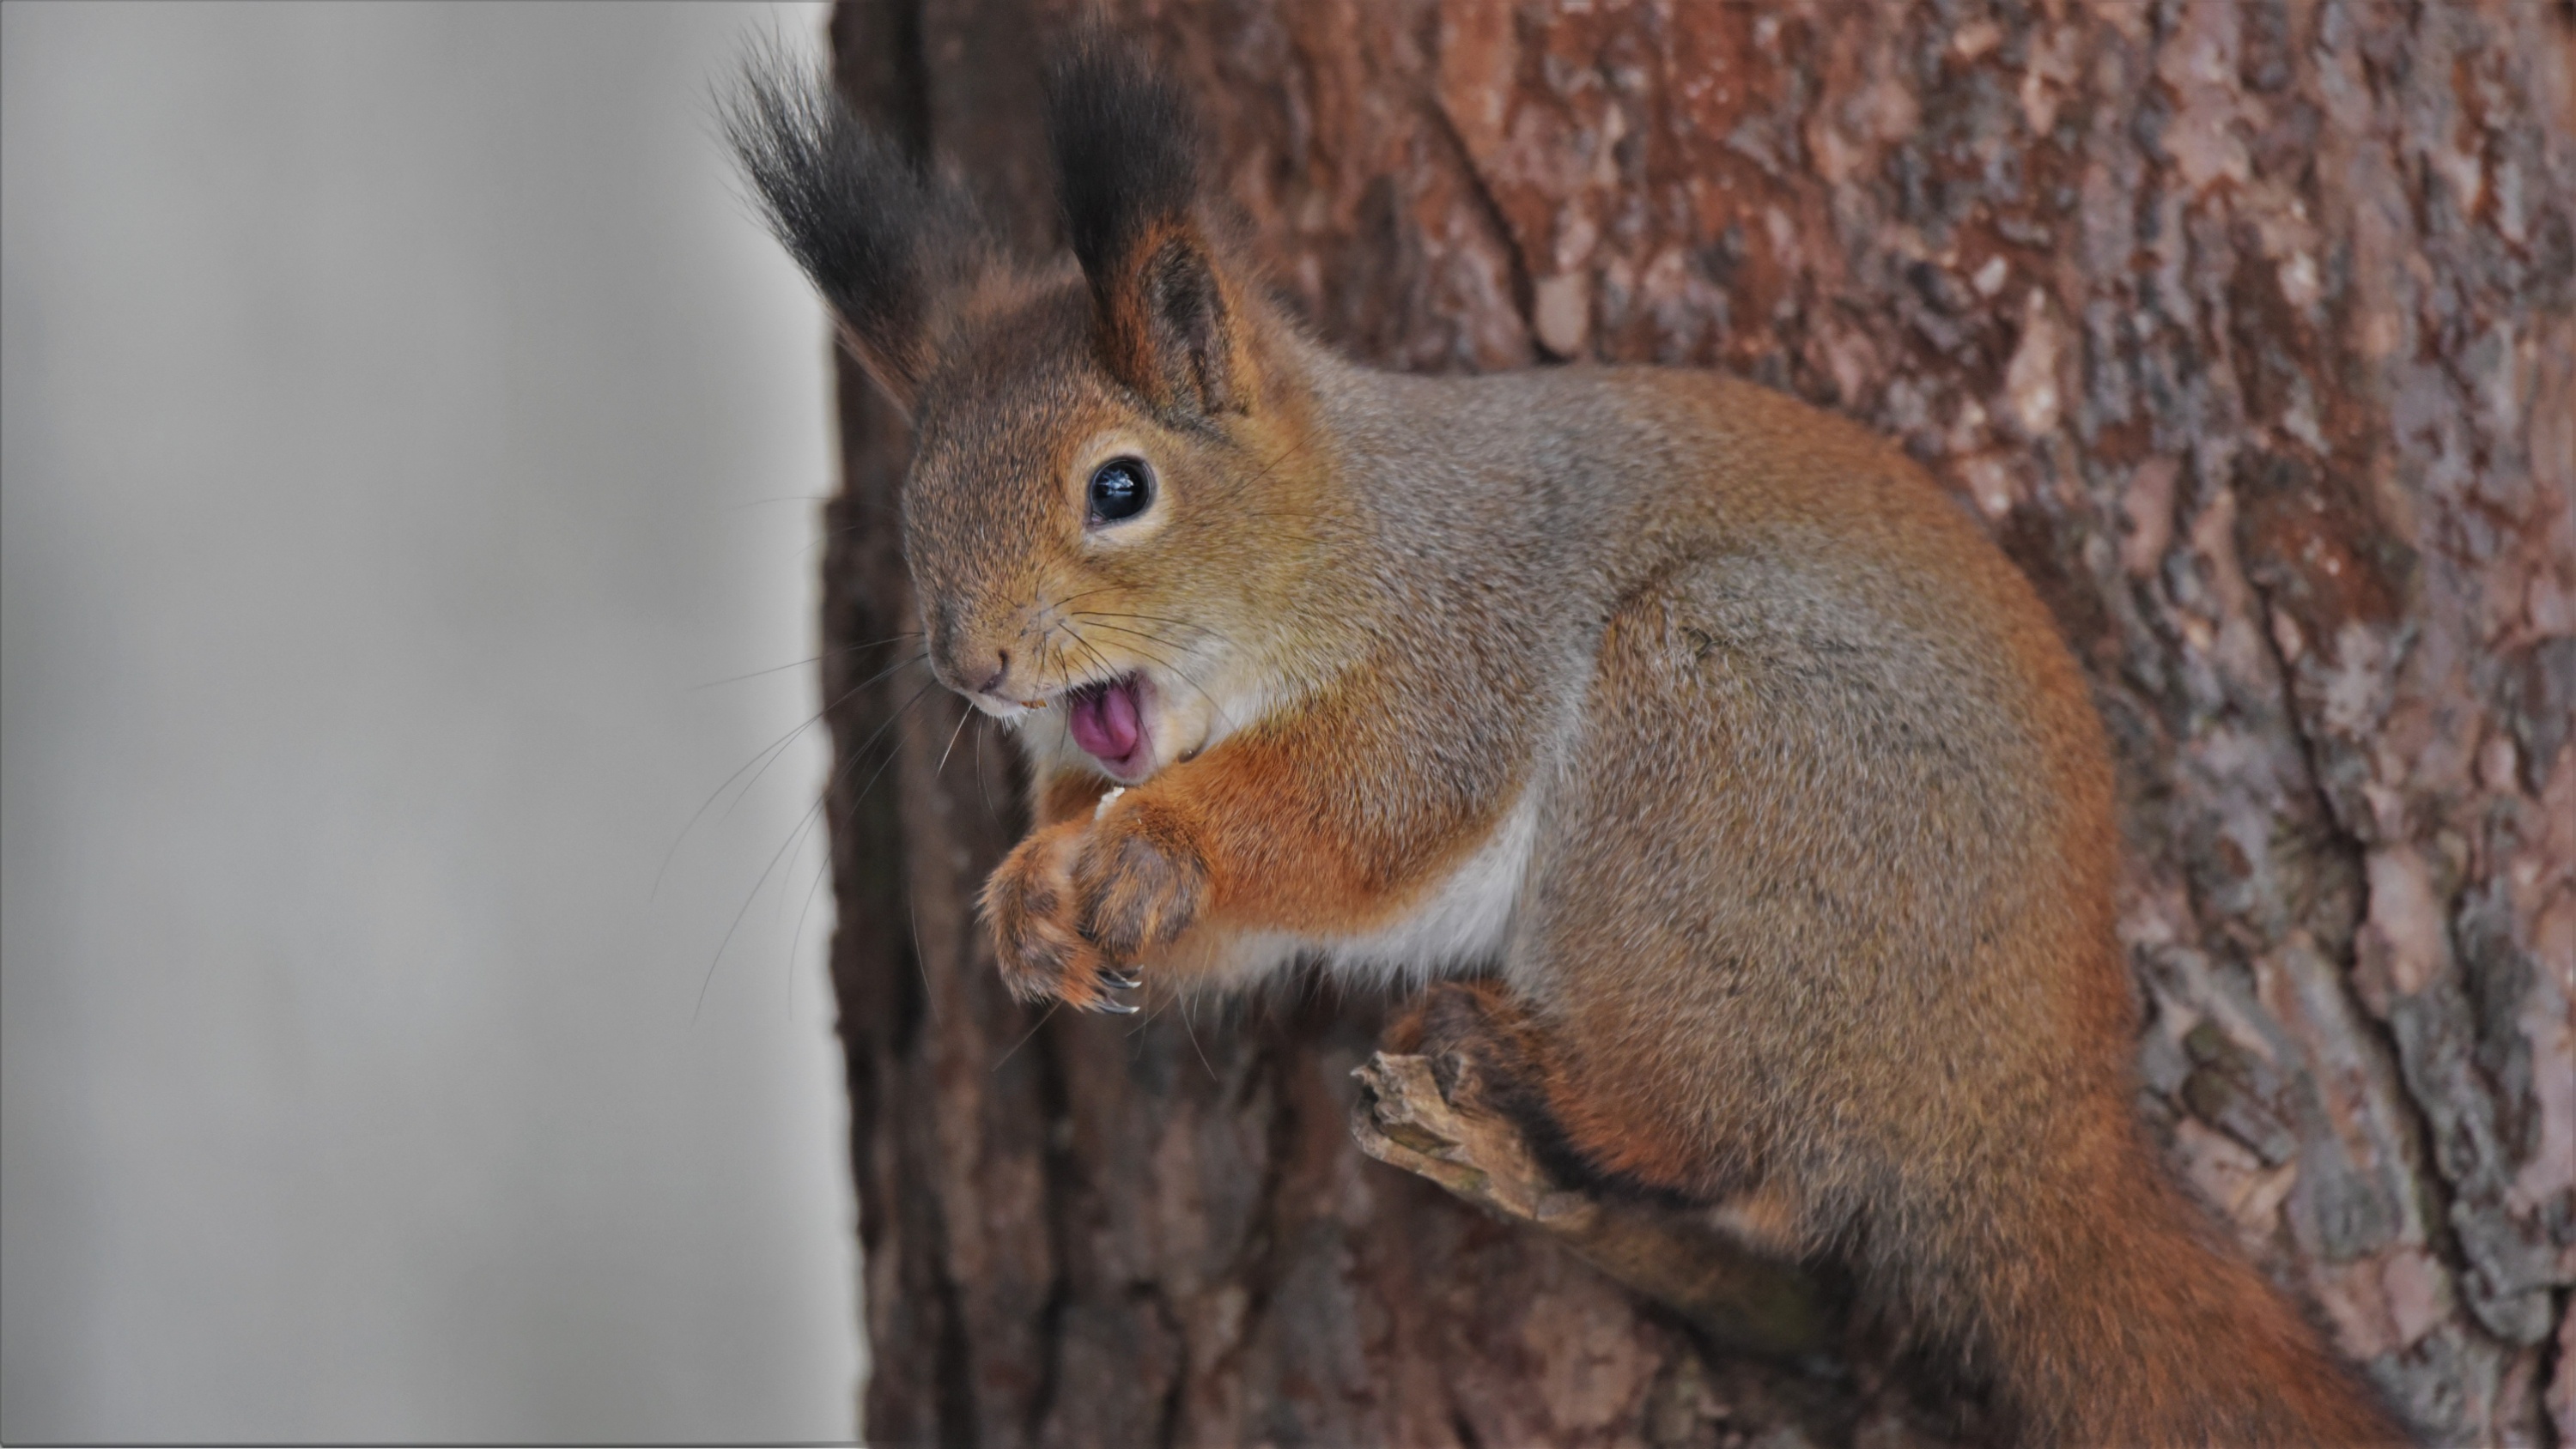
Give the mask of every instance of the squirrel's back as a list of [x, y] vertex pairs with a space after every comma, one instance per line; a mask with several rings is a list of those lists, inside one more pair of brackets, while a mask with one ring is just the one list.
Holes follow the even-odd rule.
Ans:
[[1657, 369], [1569, 369], [1423, 394], [1417, 415], [1456, 399], [1442, 447], [1545, 463], [1515, 480], [1547, 502], [1566, 601], [1594, 632], [1575, 729], [1540, 780], [1544, 831], [1508, 973], [1554, 1041], [1551, 1113], [1589, 1169], [1715, 1203], [1753, 1203], [1791, 1251], [1848, 1251], [1871, 1289], [1999, 1382], [2031, 1443], [2382, 1444], [2401, 1437], [2289, 1301], [2229, 1251], [2155, 1163], [2134, 1115], [2136, 1011], [2112, 912], [2118, 844], [2109, 753], [2083, 677], [2034, 590], [1956, 503], [1896, 448], [1849, 422], [1743, 381]]

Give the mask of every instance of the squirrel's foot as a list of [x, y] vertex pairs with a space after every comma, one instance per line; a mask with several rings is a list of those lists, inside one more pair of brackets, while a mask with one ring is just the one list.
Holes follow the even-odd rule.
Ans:
[[1000, 966], [1013, 993], [1025, 1000], [1054, 999], [1085, 1008], [1130, 1014], [1138, 1008], [1117, 995], [1139, 988], [1138, 956], [1171, 941], [1195, 918], [1207, 874], [1196, 854], [1162, 819], [1132, 805], [1109, 812], [1100, 821], [1074, 820], [1039, 830], [1015, 848], [986, 884], [982, 908], [995, 933]]
[[1424, 1056], [1445, 1099], [1472, 1108], [1516, 1120], [1540, 1157], [1562, 1181], [1592, 1189], [1608, 1187], [1664, 1193], [1699, 1203], [1720, 1201], [1742, 1191], [1742, 1186], [1710, 1175], [1708, 1151], [1642, 1112], [1630, 1091], [1585, 1091], [1585, 1079], [1553, 1042], [1527, 1001], [1499, 980], [1433, 982], [1388, 1029], [1385, 1051]]
[[1524, 1003], [1498, 980], [1432, 982], [1394, 1021], [1386, 1032], [1385, 1051], [1427, 1057], [1445, 1094], [1455, 1098], [1461, 1091], [1496, 1108], [1524, 1115], [1543, 1110], [1543, 1083], [1547, 1070], [1546, 1053]]

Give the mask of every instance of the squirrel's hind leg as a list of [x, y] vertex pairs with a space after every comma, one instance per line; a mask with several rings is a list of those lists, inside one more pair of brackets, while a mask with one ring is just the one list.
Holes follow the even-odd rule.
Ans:
[[[1565, 1185], [1603, 1194], [1640, 1197], [1672, 1205], [1710, 1206], [1755, 1200], [1751, 1183], [1631, 1110], [1638, 1095], [1602, 1090], [1559, 1048], [1528, 1001], [1498, 979], [1436, 981], [1415, 998], [1388, 1028], [1385, 1050], [1428, 1057], [1445, 1094], [1464, 1093], [1519, 1125], [1537, 1158]], [[1767, 1221], [1781, 1217], [1766, 1207], [1760, 1215]]]

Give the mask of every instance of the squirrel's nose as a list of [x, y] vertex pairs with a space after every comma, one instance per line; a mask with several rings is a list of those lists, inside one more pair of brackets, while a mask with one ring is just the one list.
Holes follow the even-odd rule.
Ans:
[[997, 651], [996, 666], [990, 675], [975, 687], [977, 693], [988, 695], [997, 696], [1001, 693], [1001, 687], [1008, 673], [1009, 663], [1007, 650]]

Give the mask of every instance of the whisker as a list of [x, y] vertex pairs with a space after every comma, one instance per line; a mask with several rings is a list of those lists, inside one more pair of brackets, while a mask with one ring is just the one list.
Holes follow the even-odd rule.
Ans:
[[[822, 882], [833, 875], [836, 862], [829, 845], [829, 822], [826, 818], [826, 849], [799, 913], [795, 929], [790, 939], [788, 954], [790, 988], [791, 1020], [792, 1010], [795, 956], [802, 938], [807, 918], [818, 896]], [[825, 968], [829, 971], [828, 942]]]
[[[759, 766], [761, 773], [798, 737], [867, 687], [912, 660], [903, 660], [846, 691], [738, 768], [715, 788], [690, 817], [666, 854], [648, 894], [648, 900], [658, 899], [658, 891], [677, 852], [689, 833], [724, 792], [747, 772]], [[758, 782], [761, 774], [755, 774], [727, 808], [728, 815]]]
[[1059, 609], [1074, 602], [1103, 593], [1112, 592], [1123, 586], [1115, 585], [1108, 585], [1053, 601], [1043, 606], [1040, 612], [1047, 612]]
[[1077, 617], [1122, 618], [1167, 623], [1211, 633], [1218, 632], [1210, 628], [1190, 622], [1161, 616], [1133, 613], [1096, 611], [1068, 611]]
[[936, 997], [931, 985], [926, 958], [919, 941], [917, 905], [907, 884], [905, 895], [914, 956], [921, 977], [925, 1017], [936, 1024]]
[[1190, 1017], [1188, 993], [1185, 988], [1176, 994], [1176, 1005], [1183, 1022], [1185, 1034], [1213, 1082], [1220, 1081], [1196, 1036]]
[[1070, 611], [1068, 617], [1080, 620], [1125, 620], [1163, 624], [1188, 630], [1193, 633], [1223, 640], [1224, 636], [1215, 629], [1185, 621], [1170, 619], [1152, 615], [1090, 611]]
[[836, 647], [805, 659], [691, 686], [691, 693], [811, 665], [840, 655], [879, 647], [905, 639], [922, 637], [919, 631], [912, 631], [882, 640]]
[[722, 939], [705, 973], [691, 1016], [692, 1025], [698, 1020], [715, 972], [731, 939], [790, 845], [804, 837], [814, 821], [814, 812], [809, 810], [791, 830], [790, 836], [761, 872]]
[[990, 794], [984, 764], [984, 746], [990, 734], [993, 721], [976, 710], [975, 715], [984, 722], [977, 732], [977, 743], [974, 749], [977, 783], [990, 822], [999, 824], [998, 812], [994, 808]]
[[[789, 940], [785, 961], [788, 985], [787, 996], [789, 1021], [793, 1020], [797, 955], [808, 918], [822, 882], [832, 874], [833, 863], [828, 818], [825, 823], [825, 849], [797, 916], [795, 926]], [[797, 857], [791, 857], [786, 881], [792, 883]], [[810, 832], [800, 831], [800, 836]]]
[[1248, 479], [1244, 479], [1230, 487], [1224, 496], [1230, 499], [1263, 481], [1291, 456], [1301, 453], [1311, 446], [1309, 442], [1301, 440], [1287, 445], [1258, 472]]
[[[852, 801], [853, 808], [865, 800], [875, 784], [882, 778], [898, 757], [897, 752], [889, 748], [886, 758]], [[877, 733], [882, 734], [885, 728], [910, 711], [938, 683], [935, 679], [914, 695]]]
[[1064, 630], [1066, 636], [1074, 646], [1103, 670], [1115, 677], [1118, 672], [1113, 664], [1068, 624]]
[[[810, 720], [800, 730], [827, 716], [830, 710], [837, 707], [865, 689], [884, 679], [908, 664], [927, 661], [928, 655], [926, 651], [906, 659], [900, 660], [873, 675], [841, 696]], [[771, 755], [770, 759], [742, 788], [726, 808], [725, 815], [729, 815], [758, 783], [760, 779], [782, 754], [782, 750]]]
[[[1175, 663], [1151, 650], [1136, 646], [1130, 646], [1180, 677], [1202, 696], [1215, 711], [1229, 733], [1236, 727], [1229, 714], [1195, 677]], [[1115, 668], [1075, 631], [1074, 626], [1069, 624], [1064, 627], [1105, 668]], [[1091, 627], [1151, 639], [1157, 636], [1138, 635], [1136, 631], [1120, 629], [1116, 626], [1099, 624]]]
[[1186, 652], [1190, 646], [1169, 639], [1157, 633], [1093, 621], [1089, 627], [1147, 640], [1175, 650]]
[[658, 899], [658, 891], [680, 847], [706, 812], [733, 782], [777, 751], [781, 751], [823, 718], [832, 706], [828, 704], [824, 711], [819, 711], [739, 767], [710, 793], [688, 820], [667, 851], [648, 892], [648, 901]]
[[[793, 828], [789, 838], [769, 860], [724, 935], [705, 975], [691, 1018], [693, 1023], [697, 1020], [721, 958], [758, 895], [789, 849], [813, 823], [828, 802], [836, 779], [827, 785]], [[861, 758], [876, 741], [937, 685], [935, 678], [919, 690], [885, 721], [851, 757], [852, 763]], [[885, 762], [870, 782], [870, 788], [897, 756], [890, 751]], [[864, 800], [866, 793], [865, 788], [853, 801], [853, 806]], [[832, 772], [838, 777], [846, 765]]]
[[958, 725], [944, 749], [937, 765], [934, 770], [934, 779], [943, 773], [945, 764], [953, 750], [958, 739], [964, 732], [968, 721], [981, 713], [969, 702], [962, 709]]
[[1061, 998], [1050, 1003], [1046, 1011], [1024, 1036], [996, 1061], [992, 1070], [997, 1073], [1005, 1063], [1043, 1028], [1062, 1004]]

